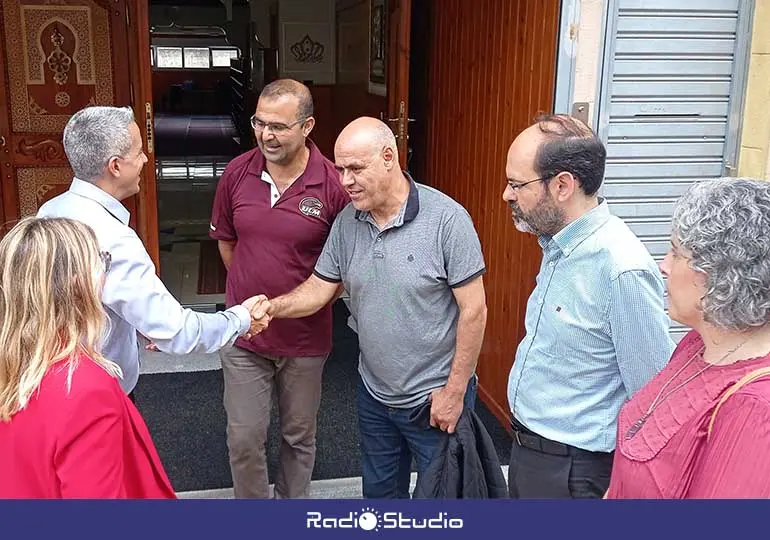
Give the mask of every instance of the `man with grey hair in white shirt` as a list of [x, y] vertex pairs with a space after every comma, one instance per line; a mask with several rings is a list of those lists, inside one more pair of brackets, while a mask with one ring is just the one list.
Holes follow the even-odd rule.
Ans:
[[140, 192], [140, 173], [147, 159], [142, 147], [142, 138], [130, 107], [93, 106], [80, 110], [69, 119], [63, 134], [64, 149], [74, 172], [74, 178], [68, 191], [47, 202], [39, 210], [38, 217], [63, 217], [75, 219], [89, 225], [97, 236], [101, 250], [107, 253], [110, 263], [102, 294], [102, 301], [109, 318], [108, 332], [103, 343], [103, 354], [120, 365], [123, 375], [120, 386], [130, 396], [139, 377], [139, 347], [137, 331], [149, 339], [163, 352], [181, 355], [196, 351], [210, 353], [230, 344], [239, 336], [260, 332], [262, 328], [251, 316], [250, 310], [254, 305], [253, 298], [216, 314], [203, 314], [182, 307], [157, 277], [155, 267], [141, 240], [129, 225], [130, 213], [120, 202]]

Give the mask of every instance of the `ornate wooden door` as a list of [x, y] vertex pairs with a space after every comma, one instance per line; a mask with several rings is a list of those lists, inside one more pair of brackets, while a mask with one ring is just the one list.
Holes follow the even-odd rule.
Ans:
[[389, 17], [388, 23], [389, 33], [387, 91], [388, 103], [388, 121], [396, 136], [400, 162], [402, 169], [407, 169], [409, 121], [409, 85], [411, 10], [412, 0], [392, 0], [388, 1]]
[[[133, 98], [142, 103], [140, 88], [135, 97], [131, 81], [132, 59], [129, 53], [141, 40], [130, 34], [130, 15], [125, 0], [0, 0], [0, 56], [4, 66], [0, 73], [0, 170], [2, 176], [2, 220], [9, 224], [24, 216], [34, 214], [42, 203], [67, 189], [73, 175], [62, 147], [62, 131], [71, 114], [89, 105], [132, 105]], [[132, 213], [132, 226], [136, 226], [137, 197], [133, 197], [124, 203]], [[152, 175], [152, 181], [143, 185], [154, 190], [153, 160], [145, 166], [145, 176]], [[135, 107], [138, 125], [145, 131], [144, 107]]]

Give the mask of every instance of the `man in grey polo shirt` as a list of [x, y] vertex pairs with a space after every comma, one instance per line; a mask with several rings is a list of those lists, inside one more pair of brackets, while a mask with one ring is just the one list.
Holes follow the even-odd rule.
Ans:
[[[443, 430], [452, 433], [464, 406], [472, 408], [475, 402], [475, 370], [486, 323], [486, 306], [482, 275], [485, 269], [480, 243], [469, 214], [463, 207], [441, 192], [416, 183], [399, 169], [396, 141], [389, 127], [374, 118], [358, 118], [344, 129], [335, 144], [335, 163], [351, 202], [335, 221], [312, 276], [293, 291], [263, 304], [263, 308], [270, 318], [293, 318], [311, 315], [335, 297], [342, 283], [350, 296], [350, 309], [357, 323], [360, 350], [358, 406], [360, 439], [363, 467], [363, 495], [368, 498], [408, 498], [411, 461], [415, 456], [419, 474], [427, 468]], [[426, 429], [409, 420], [411, 414], [431, 399], [431, 429]]]

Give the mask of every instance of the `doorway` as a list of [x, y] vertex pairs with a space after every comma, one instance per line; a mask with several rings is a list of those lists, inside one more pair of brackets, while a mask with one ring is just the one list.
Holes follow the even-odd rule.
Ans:
[[[474, 220], [487, 261], [486, 285], [489, 314], [485, 341], [478, 367], [480, 399], [477, 408], [494, 438], [502, 462], [506, 461], [511, 446], [505, 429], [508, 413], [505, 384], [517, 344], [523, 336], [524, 311], [539, 265], [540, 251], [534, 239], [514, 232], [501, 196], [506, 148], [516, 133], [527, 126], [538, 112], [552, 110], [560, 0], [489, 0], [482, 9], [468, 0], [411, 1], [407, 0], [251, 0], [247, 44], [241, 52], [242, 65], [230, 65], [234, 88], [244, 87], [230, 105], [241, 152], [254, 146], [248, 129], [242, 127], [252, 113], [260, 88], [281, 75], [306, 82], [314, 96], [317, 125], [311, 137], [331, 160], [336, 135], [348, 121], [363, 114], [387, 120], [397, 136], [404, 167], [415, 173], [418, 181], [436, 187], [463, 205]], [[227, 488], [229, 479], [220, 375], [210, 370], [201, 373], [163, 373], [141, 377], [136, 396], [171, 474], [179, 490]], [[345, 477], [360, 471], [354, 403], [357, 349], [356, 337], [346, 322], [344, 303], [335, 304], [335, 351], [327, 363], [324, 386], [319, 420], [318, 457], [314, 480]], [[272, 479], [279, 440], [275, 424], [269, 433], [268, 454]], [[175, 407], [167, 407], [169, 394], [174, 396]]]
[[[379, 2], [382, 25], [372, 24], [372, 0], [340, 1], [310, 0], [242, 3], [234, 2], [231, 22], [224, 6], [217, 0], [208, 5], [177, 10], [167, 0], [151, 0], [150, 13], [158, 211], [161, 279], [182, 304], [200, 311], [214, 311], [223, 308], [226, 274], [214, 242], [208, 240], [209, 222], [216, 185], [231, 158], [254, 147], [253, 133], [249, 124], [259, 92], [266, 84], [284, 76], [307, 84], [314, 99], [316, 126], [310, 137], [324, 155], [333, 160], [333, 147], [338, 132], [352, 119], [364, 115], [387, 118], [387, 91], [386, 78], [388, 11], [385, 1]], [[159, 353], [145, 353], [142, 375], [135, 391], [138, 406], [150, 428], [175, 489], [184, 492], [228, 488], [231, 484], [225, 433], [226, 419], [222, 404], [223, 386], [218, 355], [190, 355], [175, 359]], [[318, 450], [314, 480], [359, 476], [360, 467], [354, 399], [357, 379], [358, 343], [343, 299], [334, 305], [334, 349], [326, 364], [318, 426]], [[201, 145], [191, 137], [191, 119], [211, 118], [222, 113], [206, 82], [224, 80], [230, 93], [224, 97], [236, 144], [232, 150], [211, 152], [229, 141], [209, 139]], [[224, 29], [227, 42], [239, 49], [221, 73], [213, 66], [214, 36]], [[270, 479], [274, 478], [280, 440], [275, 410], [267, 446]], [[370, 49], [372, 27], [379, 30], [382, 41]], [[173, 396], [175, 407], [168, 407], [169, 396]], [[246, 37], [237, 40], [241, 29]], [[370, 61], [378, 63], [372, 72]]]
[[237, 2], [230, 12], [219, 2], [185, 4], [151, 0], [149, 4], [151, 75], [154, 114], [156, 186], [160, 275], [169, 290], [183, 305], [203, 311], [214, 311], [224, 303], [226, 273], [214, 241], [208, 238], [210, 216], [217, 182], [228, 162], [241, 152], [241, 144], [232, 107], [232, 69], [243, 61], [243, 51], [247, 48], [248, 6], [246, 2]]

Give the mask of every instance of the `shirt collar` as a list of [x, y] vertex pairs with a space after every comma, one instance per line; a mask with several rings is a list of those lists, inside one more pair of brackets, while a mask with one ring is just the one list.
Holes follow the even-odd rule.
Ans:
[[586, 239], [591, 236], [594, 232], [607, 222], [611, 215], [609, 209], [606, 199], [600, 198], [597, 206], [579, 218], [569, 224], [552, 237], [541, 236], [539, 240], [541, 247], [545, 247], [552, 239], [554, 245], [567, 255]]
[[[416, 183], [407, 171], [402, 171], [405, 178], [409, 181], [410, 187], [408, 198], [399, 211], [399, 213], [393, 221], [391, 226], [398, 227], [414, 220], [418, 215], [420, 207], [418, 187]], [[369, 211], [361, 211], [357, 210], [354, 217], [360, 221], [367, 221], [370, 215]]]
[[84, 181], [77, 178], [73, 178], [69, 191], [79, 196], [92, 200], [100, 205], [123, 224], [128, 226], [130, 218], [130, 212], [116, 199], [97, 186], [90, 182]]
[[[296, 182], [300, 182], [304, 186], [316, 185], [321, 184], [326, 180], [326, 170], [324, 164], [324, 158], [313, 141], [308, 138], [305, 143], [310, 152], [307, 164], [303, 172], [297, 177]], [[258, 147], [254, 149], [255, 168], [249, 170], [256, 170], [257, 177], [261, 177], [261, 173], [267, 171], [266, 166], [266, 160]]]

